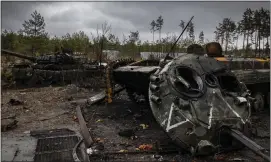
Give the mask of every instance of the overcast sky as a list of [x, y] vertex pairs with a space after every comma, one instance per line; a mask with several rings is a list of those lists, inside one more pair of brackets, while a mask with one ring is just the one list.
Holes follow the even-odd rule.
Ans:
[[[122, 35], [127, 34], [131, 31], [139, 31], [141, 40], [152, 40], [152, 35], [150, 32], [150, 22], [155, 19], [161, 14], [164, 19], [164, 24], [162, 30], [162, 36], [165, 36], [169, 32], [175, 32], [178, 36], [181, 31], [179, 26], [180, 20], [188, 21], [193, 16], [195, 16], [193, 21], [195, 25], [195, 35], [197, 40], [200, 31], [204, 31], [205, 38], [213, 41], [214, 35], [213, 33], [218, 23], [222, 21], [222, 19], [227, 17], [237, 21], [241, 19], [242, 15], [246, 8], [257, 9], [263, 7], [269, 9], [270, 7], [270, 2], [266, 1], [267, 2], [231, 2], [226, 2], [2, 2], [1, 10], [2, 14], [2, 29], [17, 31], [21, 28], [24, 21], [30, 18], [30, 14], [35, 10], [41, 13], [45, 20], [46, 26], [46, 31], [52, 36], [61, 36], [70, 33], [82, 30], [86, 32], [89, 36], [91, 32], [96, 32], [97, 25], [107, 21], [112, 27], [112, 33], [117, 35], [122, 41]], [[158, 38], [158, 33], [155, 37]]]

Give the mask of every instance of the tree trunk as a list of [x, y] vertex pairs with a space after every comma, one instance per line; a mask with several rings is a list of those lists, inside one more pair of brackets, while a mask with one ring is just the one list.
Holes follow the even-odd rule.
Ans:
[[265, 48], [264, 39], [263, 37], [263, 39], [263, 52]]
[[225, 45], [225, 54], [227, 54], [227, 50], [229, 38], [229, 33], [226, 32], [226, 38], [225, 42], [226, 40]]
[[239, 35], [237, 35], [236, 42], [236, 49], [238, 49], [238, 43]]
[[270, 52], [269, 41], [269, 37], [267, 37], [267, 43], [268, 47], [267, 45], [268, 48], [266, 48], [266, 56], [269, 56]]
[[221, 46], [225, 45], [224, 44], [224, 35], [220, 38], [222, 39], [221, 42]]
[[161, 54], [161, 28], [159, 31], [159, 48], [160, 46], [159, 51]]
[[152, 47], [153, 47], [151, 52], [153, 52], [154, 46], [154, 30], [153, 32], [153, 43]]
[[258, 54], [260, 55], [261, 51], [261, 47], [260, 38], [260, 31], [258, 31], [258, 44], [259, 50]]
[[245, 46], [246, 33], [244, 31], [243, 44], [243, 51]]
[[258, 31], [256, 32], [255, 33], [255, 58], [257, 56], [258, 48], [258, 34], [257, 36]]
[[99, 61], [100, 61], [100, 65], [101, 65], [103, 52], [103, 40], [104, 36], [103, 35], [101, 42], [101, 51]]
[[247, 38], [246, 42], [247, 40], [246, 52], [248, 52], [248, 48], [249, 40], [249, 29], [247, 32]]

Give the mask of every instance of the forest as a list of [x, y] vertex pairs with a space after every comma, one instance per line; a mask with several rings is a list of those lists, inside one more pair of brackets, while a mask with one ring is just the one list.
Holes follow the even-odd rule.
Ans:
[[[1, 36], [2, 42], [2, 49], [5, 49], [29, 55], [36, 56], [53, 53], [61, 50], [61, 47], [65, 48], [69, 48], [76, 52], [94, 59], [98, 57], [102, 50], [115, 50], [120, 51], [121, 56], [138, 57], [140, 52], [167, 52], [179, 36], [173, 33], [168, 33], [165, 37], [161, 37], [161, 33], [163, 28], [164, 22], [162, 15], [155, 20], [150, 21], [149, 27], [153, 37], [152, 41], [141, 41], [139, 31], [132, 31], [127, 35], [123, 35], [121, 39], [111, 33], [112, 26], [106, 22], [99, 24], [100, 28], [97, 28], [97, 33], [86, 33], [82, 31], [67, 34], [61, 37], [56, 36], [52, 37], [46, 32], [46, 23], [43, 16], [38, 12], [34, 10], [29, 20], [25, 20], [20, 31], [13, 31], [3, 30]], [[186, 31], [181, 38], [175, 49], [175, 52], [185, 52], [188, 45], [195, 43], [203, 45], [209, 42], [214, 41], [218, 42], [222, 45], [225, 54], [230, 54], [238, 56], [245, 56], [260, 57], [269, 55], [270, 23], [270, 11], [266, 9], [262, 8], [255, 10], [248, 8], [243, 13], [242, 20], [235, 21], [230, 18], [224, 18], [216, 27], [216, 31], [214, 31], [214, 40], [208, 40], [204, 38], [204, 31], [201, 31], [199, 35], [195, 36], [195, 25], [193, 21], [189, 25]], [[176, 23], [176, 28], [182, 29], [186, 26], [186, 22], [180, 19], [180, 23]], [[242, 48], [237, 48], [238, 43], [242, 42]], [[154, 37], [157, 33], [159, 38], [155, 41]]]

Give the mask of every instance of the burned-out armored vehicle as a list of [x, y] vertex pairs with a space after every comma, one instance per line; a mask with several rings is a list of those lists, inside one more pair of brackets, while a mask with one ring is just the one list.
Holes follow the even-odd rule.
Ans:
[[218, 150], [239, 147], [243, 144], [262, 156], [266, 159], [270, 158], [263, 153], [263, 149], [248, 138], [251, 132], [251, 125], [250, 121], [251, 109], [251, 105], [256, 99], [252, 98], [245, 84], [240, 82], [232, 71], [229, 70], [225, 64], [213, 58], [191, 54], [184, 54], [183, 56], [165, 61], [162, 60], [159, 65], [154, 66], [154, 63], [147, 60], [138, 62], [113, 70], [113, 77], [115, 82], [123, 86], [127, 89], [145, 97], [149, 103], [154, 116], [163, 129], [178, 145], [194, 154], [209, 154]]
[[57, 53], [53, 55], [46, 55], [38, 57], [32, 57], [6, 50], [1, 50], [2, 54], [6, 54], [6, 55], [18, 57], [24, 59], [31, 61], [27, 63], [15, 64], [12, 68], [13, 78], [16, 82], [18, 84], [28, 85], [31, 86], [39, 84], [44, 85], [48, 85], [56, 83], [57, 84], [71, 84], [69, 83], [90, 84], [94, 87], [101, 84], [97, 80], [103, 79], [104, 67], [106, 66], [101, 66], [96, 62], [92, 62], [83, 57], [74, 56], [68, 53]]
[[[146, 99], [150, 107], [154, 117], [161, 127], [178, 146], [194, 155], [208, 155], [213, 154], [219, 151], [224, 151], [236, 149], [241, 149], [244, 145], [266, 160], [270, 161], [267, 150], [249, 139], [252, 133], [251, 116], [251, 104], [256, 101], [251, 95], [245, 84], [240, 82], [232, 71], [228, 69], [225, 64], [211, 57], [201, 56], [193, 54], [183, 54], [182, 56], [165, 60], [161, 60], [158, 64], [153, 60], [145, 60], [132, 63], [125, 66], [121, 66], [116, 68], [108, 67], [111, 68], [112, 77], [108, 76], [108, 89], [104, 95], [98, 95], [90, 98], [90, 103], [94, 103], [99, 100], [106, 98], [108, 102], [112, 102], [112, 96], [119, 86], [124, 87], [129, 93], [133, 92]], [[92, 150], [88, 135], [85, 130], [83, 134], [87, 151]], [[79, 114], [79, 123], [83, 128], [83, 117]]]
[[[134, 93], [139, 96], [143, 96], [148, 103], [154, 117], [161, 127], [178, 146], [194, 155], [208, 155], [223, 150], [231, 150], [235, 148], [247, 147], [264, 159], [270, 161], [267, 150], [257, 144], [249, 139], [252, 132], [251, 117], [251, 106], [255, 100], [251, 95], [245, 84], [239, 81], [234, 73], [223, 62], [219, 61], [213, 57], [191, 53], [186, 53], [178, 57], [174, 58], [167, 56], [158, 62], [154, 60], [145, 60], [133, 63], [128, 65], [115, 68], [110, 67], [112, 75], [108, 75], [107, 90], [104, 96], [100, 94], [91, 98], [90, 102], [94, 103], [99, 100], [106, 98], [109, 103], [112, 102], [112, 96], [114, 93], [115, 84], [121, 85], [130, 93]], [[86, 130], [83, 134], [87, 150], [91, 150], [91, 142]], [[79, 122], [83, 129], [85, 125], [80, 114], [80, 109], [78, 106]]]

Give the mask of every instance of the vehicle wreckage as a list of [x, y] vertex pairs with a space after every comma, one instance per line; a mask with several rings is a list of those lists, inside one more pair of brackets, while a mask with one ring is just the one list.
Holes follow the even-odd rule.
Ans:
[[[89, 61], [85, 58], [81, 56], [75, 56], [69, 51], [63, 49], [61, 53], [59, 52], [53, 55], [46, 55], [37, 57], [33, 57], [25, 55], [11, 51], [2, 49], [1, 52], [8, 56], [12, 56], [28, 60], [31, 62], [25, 63], [16, 64], [12, 66], [12, 73], [13, 79], [16, 83], [18, 85], [30, 86], [41, 85], [45, 86], [53, 84], [69, 84], [74, 83], [85, 86], [90, 87], [95, 87], [99, 86], [101, 87], [105, 87], [105, 84], [100, 84], [100, 80], [104, 80], [104, 73], [106, 65], [97, 62]], [[123, 59], [118, 61], [120, 61], [129, 63], [134, 61], [131, 59]]]
[[[158, 66], [156, 61], [152, 60], [145, 60], [129, 64], [125, 66], [114, 67], [111, 63], [107, 69], [107, 91], [87, 99], [87, 103], [91, 105], [105, 100], [111, 104], [113, 95], [124, 89], [134, 92], [139, 95], [143, 95], [148, 102], [154, 117], [161, 127], [167, 134], [178, 146], [194, 155], [206, 155], [214, 153], [220, 150], [229, 150], [245, 146], [258, 155], [269, 161], [271, 159], [266, 155], [267, 150], [257, 144], [249, 138], [251, 134], [251, 122], [250, 118], [251, 112], [251, 106], [255, 99], [251, 95], [245, 84], [240, 82], [233, 73], [225, 64], [212, 57], [208, 52], [209, 56], [192, 53], [187, 53], [176, 58], [172, 58], [167, 55], [164, 59], [160, 60]], [[77, 112], [83, 138], [79, 144], [75, 155], [78, 160], [85, 161], [89, 161], [89, 154], [94, 154], [93, 142], [83, 117], [80, 106], [77, 106]], [[218, 46], [215, 51], [220, 51]]]

